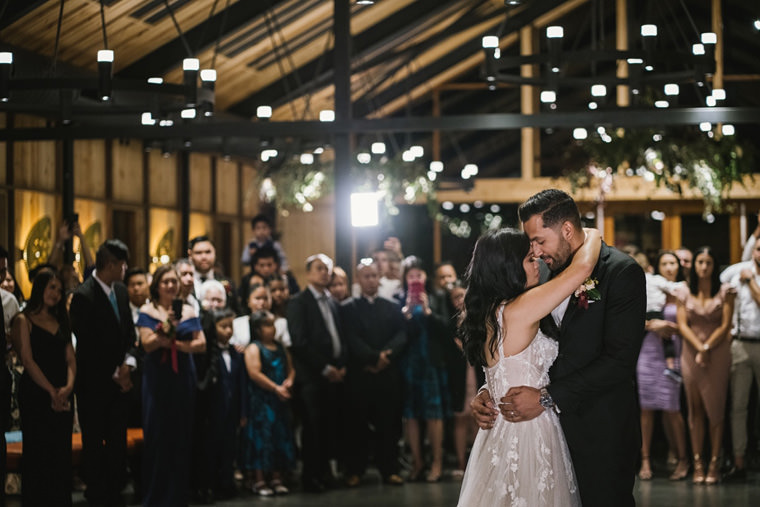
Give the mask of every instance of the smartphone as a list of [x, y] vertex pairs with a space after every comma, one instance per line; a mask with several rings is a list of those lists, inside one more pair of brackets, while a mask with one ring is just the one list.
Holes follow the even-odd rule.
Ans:
[[181, 320], [182, 313], [183, 301], [182, 299], [177, 298], [172, 300], [172, 310], [174, 314], [174, 318], [177, 320]]
[[421, 295], [424, 293], [425, 289], [424, 283], [421, 281], [414, 281], [408, 284], [408, 294], [409, 304], [413, 306], [418, 305], [422, 303], [422, 299]]

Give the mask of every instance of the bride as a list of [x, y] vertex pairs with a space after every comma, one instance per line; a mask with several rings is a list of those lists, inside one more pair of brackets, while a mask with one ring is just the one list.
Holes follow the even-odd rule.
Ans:
[[[525, 385], [540, 388], [549, 384], [548, 370], [558, 355], [558, 343], [539, 331], [539, 322], [576, 290], [592, 272], [599, 256], [601, 244], [599, 231], [585, 228], [586, 239], [567, 268], [540, 286], [538, 260], [533, 258], [528, 238], [521, 232], [510, 228], [487, 233], [477, 241], [466, 275], [468, 283], [463, 317], [460, 329], [467, 358], [471, 363], [485, 365], [487, 387], [491, 393], [506, 393], [510, 387]], [[557, 414], [550, 409], [532, 420], [514, 423], [498, 416], [492, 428], [479, 431], [472, 449], [460, 492], [459, 507], [508, 505], [517, 506], [580, 506], [580, 498], [569, 453]]]

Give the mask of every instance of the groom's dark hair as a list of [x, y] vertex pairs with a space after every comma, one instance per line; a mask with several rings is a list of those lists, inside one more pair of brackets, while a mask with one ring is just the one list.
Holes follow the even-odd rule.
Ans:
[[518, 208], [518, 214], [521, 221], [525, 222], [535, 215], [541, 215], [544, 227], [551, 227], [568, 221], [579, 230], [582, 228], [579, 211], [575, 202], [569, 194], [557, 189], [546, 189], [532, 196]]

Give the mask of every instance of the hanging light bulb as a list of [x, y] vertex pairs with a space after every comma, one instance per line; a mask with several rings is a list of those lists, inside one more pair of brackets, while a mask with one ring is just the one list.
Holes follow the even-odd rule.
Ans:
[[98, 87], [99, 95], [102, 101], [109, 101], [112, 93], [112, 73], [114, 57], [114, 52], [111, 50], [106, 49], [97, 51], [98, 71]]

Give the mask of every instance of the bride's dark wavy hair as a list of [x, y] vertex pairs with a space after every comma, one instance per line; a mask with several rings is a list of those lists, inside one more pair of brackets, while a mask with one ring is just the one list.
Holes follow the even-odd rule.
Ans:
[[486, 365], [484, 347], [491, 330], [491, 339], [486, 343], [492, 356], [496, 354], [498, 344], [497, 321], [496, 310], [502, 302], [511, 300], [525, 291], [526, 279], [523, 261], [530, 248], [529, 240], [523, 232], [509, 228], [490, 231], [478, 239], [470, 262], [465, 275], [467, 290], [459, 330], [466, 358], [472, 365]]

